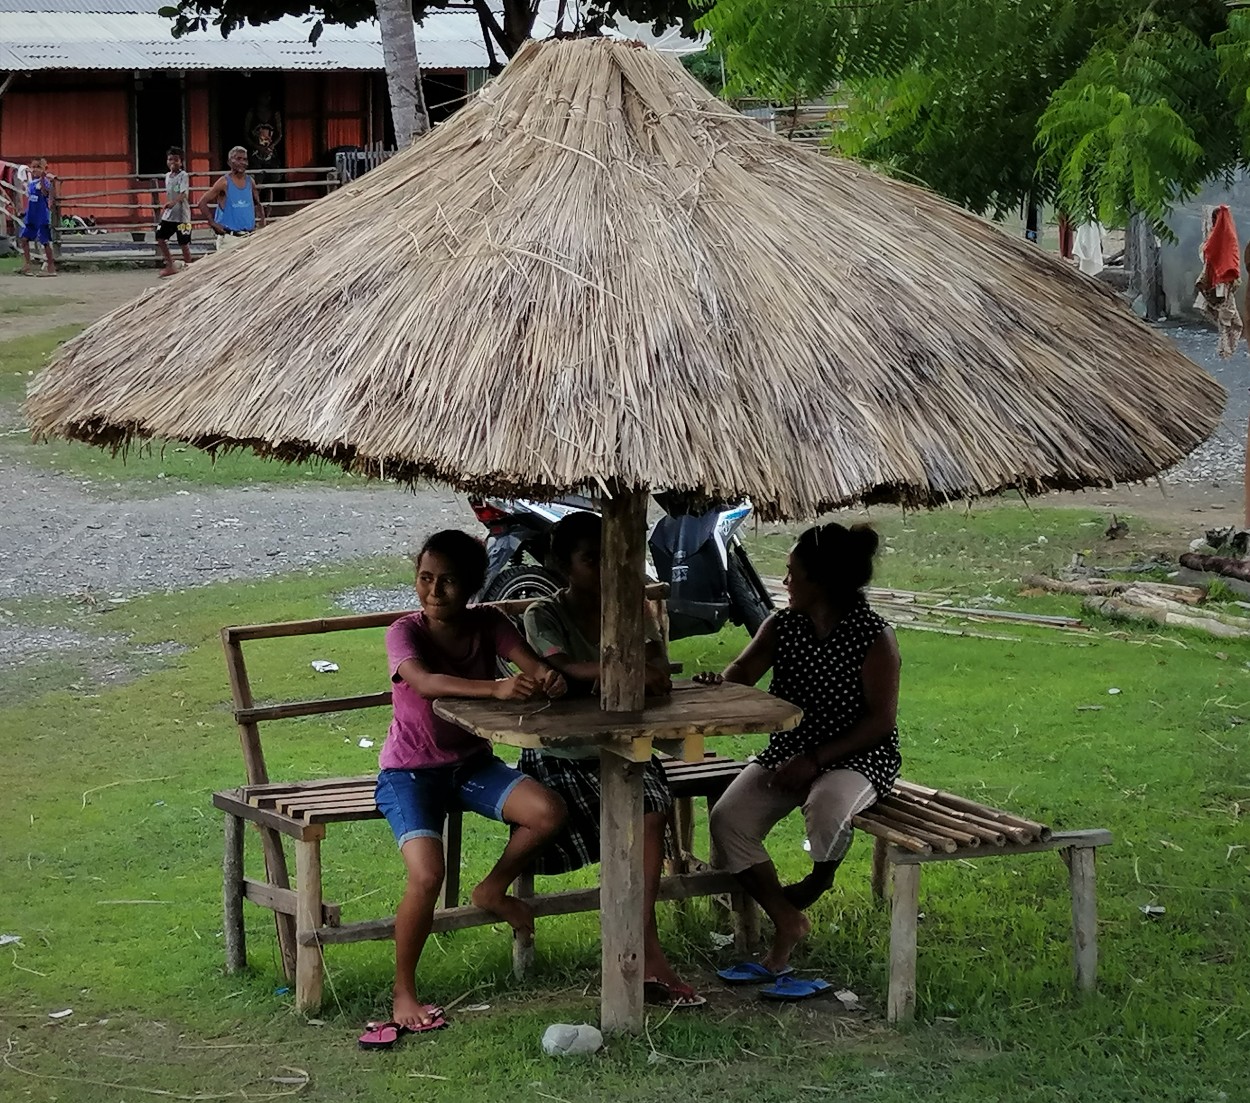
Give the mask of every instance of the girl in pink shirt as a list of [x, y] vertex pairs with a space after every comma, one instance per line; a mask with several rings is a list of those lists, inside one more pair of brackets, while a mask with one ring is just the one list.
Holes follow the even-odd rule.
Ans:
[[[431, 535], [415, 559], [415, 586], [422, 609], [396, 620], [387, 631], [386, 642], [395, 714], [381, 756], [376, 801], [395, 834], [407, 871], [407, 886], [395, 920], [396, 968], [392, 1022], [370, 1030], [360, 1041], [367, 1046], [389, 1046], [401, 1032], [433, 1029], [446, 1024], [440, 1008], [419, 1001], [414, 971], [430, 931], [436, 900], [444, 879], [443, 826], [449, 808], [464, 808], [512, 825], [512, 834], [497, 864], [471, 894], [472, 903], [498, 915], [521, 934], [533, 934], [533, 917], [528, 905], [507, 893], [508, 887], [563, 824], [566, 813], [561, 797], [494, 757], [490, 743], [435, 715], [431, 704], [437, 697], [474, 697], [524, 701], [540, 695], [556, 699], [567, 691], [563, 677], [538, 657], [501, 612], [467, 605], [484, 580], [488, 560], [483, 543], [460, 531], [450, 530]], [[522, 672], [510, 678], [497, 679], [497, 657], [512, 661]]]

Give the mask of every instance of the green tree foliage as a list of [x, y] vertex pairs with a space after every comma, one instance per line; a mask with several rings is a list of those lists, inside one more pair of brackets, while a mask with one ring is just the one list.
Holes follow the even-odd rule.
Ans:
[[711, 49], [706, 49], [685, 55], [680, 60], [689, 73], [715, 95], [721, 95], [725, 89], [724, 66], [719, 53]]
[[1114, 224], [1136, 210], [1159, 226], [1172, 204], [1208, 179], [1241, 163], [1250, 124], [1250, 16], [1216, 0], [720, 0], [701, 21], [726, 59], [732, 86], [755, 88], [782, 100], [841, 87], [847, 103], [845, 124], [834, 140], [840, 151], [921, 181], [973, 210], [1001, 212], [1028, 198], [1052, 199], [1075, 215], [1095, 214]]

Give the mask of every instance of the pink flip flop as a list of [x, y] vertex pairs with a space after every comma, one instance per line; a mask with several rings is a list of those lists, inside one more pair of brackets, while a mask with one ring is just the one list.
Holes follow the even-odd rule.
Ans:
[[367, 1024], [368, 1029], [358, 1038], [358, 1046], [363, 1049], [375, 1049], [386, 1050], [392, 1048], [404, 1034], [428, 1032], [445, 1028], [450, 1025], [446, 1019], [442, 1008], [435, 1005], [424, 1005], [425, 1012], [431, 1016], [432, 1020], [428, 1025], [415, 1028], [407, 1027], [393, 1021]]
[[706, 998], [700, 995], [689, 985], [679, 981], [671, 984], [656, 978], [645, 978], [644, 983], [644, 997], [646, 1002], [679, 1009], [691, 1009], [703, 1006], [707, 1003]]

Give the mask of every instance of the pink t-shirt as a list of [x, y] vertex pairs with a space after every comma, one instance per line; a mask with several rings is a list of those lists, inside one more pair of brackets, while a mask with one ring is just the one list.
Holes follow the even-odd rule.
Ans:
[[405, 661], [416, 658], [428, 672], [474, 680], [495, 680], [498, 676], [496, 657], [508, 654], [523, 640], [510, 621], [495, 609], [472, 606], [466, 611], [472, 642], [467, 655], [458, 661], [450, 656], [436, 643], [429, 631], [423, 610], [399, 618], [387, 629], [386, 640], [389, 673], [391, 678], [394, 715], [379, 761], [382, 769], [412, 769], [456, 764], [491, 748], [489, 742], [434, 714], [431, 699], [422, 696], [401, 679], [397, 669]]

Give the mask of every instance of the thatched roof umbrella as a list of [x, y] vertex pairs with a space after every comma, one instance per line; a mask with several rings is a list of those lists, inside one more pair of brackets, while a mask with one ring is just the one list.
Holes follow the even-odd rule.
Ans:
[[[1074, 488], [1142, 478], [1174, 464], [1215, 428], [1223, 391], [1092, 282], [924, 191], [783, 143], [713, 98], [664, 56], [605, 39], [528, 45], [472, 103], [418, 144], [358, 181], [105, 318], [67, 346], [33, 385], [26, 411], [35, 431], [117, 448], [148, 437], [183, 440], [204, 448], [245, 447], [289, 461], [321, 456], [355, 471], [538, 497], [585, 486], [604, 491], [603, 707], [623, 713], [643, 706], [642, 575], [646, 490], [669, 489], [751, 499], [764, 516], [799, 517], [858, 500], [929, 504], [1004, 488]], [[603, 873], [636, 883], [642, 854], [634, 839]], [[629, 945], [625, 920], [613, 919], [613, 946]], [[634, 976], [629, 1016], [636, 1026], [642, 997]]]
[[[675, 61], [627, 43], [594, 39], [528, 45], [473, 102], [424, 140], [363, 178], [106, 317], [67, 345], [32, 386], [26, 409], [34, 431], [117, 448], [148, 437], [183, 440], [208, 449], [244, 447], [288, 461], [321, 456], [354, 471], [537, 497], [584, 486], [607, 491], [605, 540], [623, 540], [640, 565], [644, 491], [664, 488], [751, 499], [764, 516], [797, 517], [860, 500], [930, 504], [1005, 488], [1075, 488], [1143, 478], [1174, 464], [1215, 428], [1223, 391], [1095, 283], [925, 191], [778, 140], [704, 91]], [[605, 677], [606, 708], [640, 705], [642, 682], [635, 669], [625, 681]], [[640, 628], [614, 625], [604, 635], [606, 654], [640, 652]], [[628, 573], [620, 598], [632, 597], [641, 580]]]

